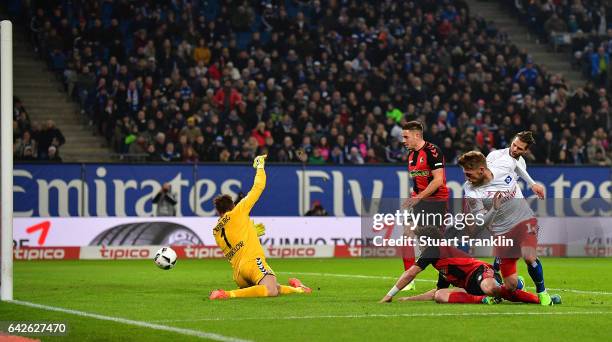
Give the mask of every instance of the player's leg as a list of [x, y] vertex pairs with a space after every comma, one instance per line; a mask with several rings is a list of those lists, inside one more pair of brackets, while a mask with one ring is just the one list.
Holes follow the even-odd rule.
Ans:
[[[411, 245], [405, 245], [400, 248], [404, 269], [406, 271], [415, 264], [415, 247]], [[412, 226], [406, 226], [404, 230], [404, 236], [414, 238], [415, 236], [412, 229], [410, 227]], [[416, 290], [415, 281], [413, 280], [407, 285], [401, 290], [403, 291]]]
[[288, 281], [289, 286], [281, 285], [279, 285], [280, 291], [281, 289], [281, 294], [302, 293], [311, 293], [312, 291], [311, 289], [302, 283], [299, 279], [295, 278], [290, 278]]
[[439, 290], [436, 288], [421, 294], [412, 296], [402, 297], [398, 298], [397, 301], [433, 301], [434, 299], [435, 292]]
[[274, 273], [269, 267], [263, 258], [256, 258], [241, 264], [239, 271], [233, 276], [239, 288], [239, 289], [229, 291], [219, 290], [213, 291], [209, 298], [214, 299], [243, 298], [262, 297], [271, 297], [278, 296], [279, 292], [276, 277]]
[[518, 287], [519, 281], [516, 266], [518, 258], [500, 258], [500, 268], [501, 274], [503, 278], [503, 282], [506, 288], [511, 291], [516, 290]]
[[474, 295], [467, 293], [466, 289], [458, 288], [450, 288], [446, 289], [441, 289], [435, 292], [434, 299], [437, 303], [451, 303], [474, 304], [483, 304], [486, 296], [482, 295]]
[[542, 305], [552, 305], [552, 297], [547, 293], [544, 281], [543, 268], [541, 263], [537, 256], [537, 239], [538, 225], [537, 220], [534, 218], [523, 223], [514, 229], [517, 231], [520, 247], [521, 245], [521, 254], [526, 263], [529, 274], [535, 284], [537, 293]]
[[535, 295], [531, 293], [521, 290], [510, 290], [504, 285], [499, 285], [497, 281], [493, 278], [487, 278], [483, 279], [480, 285], [482, 291], [485, 295], [504, 299], [509, 301], [516, 302], [539, 304], [540, 302], [539, 298]]
[[535, 248], [529, 247], [522, 248], [523, 253], [523, 257], [527, 266], [528, 272], [534, 283], [536, 287], [536, 291], [540, 300], [543, 305], [551, 305], [552, 299], [546, 290], [544, 281], [543, 270], [542, 265], [540, 261], [537, 257]]

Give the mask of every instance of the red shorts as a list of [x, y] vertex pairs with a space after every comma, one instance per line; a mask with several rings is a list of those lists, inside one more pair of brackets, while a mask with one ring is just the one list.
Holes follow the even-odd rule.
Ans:
[[522, 257], [521, 248], [524, 247], [529, 247], [536, 248], [538, 243], [537, 239], [539, 226], [538, 227], [537, 218], [532, 218], [521, 222], [508, 232], [495, 236], [498, 237], [513, 241], [512, 246], [495, 246], [493, 252], [495, 256], [503, 258], [518, 258]]
[[516, 261], [523, 256], [520, 248], [527, 247], [537, 248], [538, 241], [537, 240], [539, 226], [535, 217], [521, 222], [507, 233], [497, 235], [513, 241], [513, 246], [496, 246], [493, 251], [493, 255], [501, 258], [500, 270], [504, 278], [513, 274], [516, 273]]

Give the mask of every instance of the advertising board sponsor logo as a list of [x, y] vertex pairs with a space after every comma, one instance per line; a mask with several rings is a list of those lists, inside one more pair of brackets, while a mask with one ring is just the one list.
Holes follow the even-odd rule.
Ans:
[[196, 245], [192, 246], [171, 246], [176, 251], [178, 258], [197, 259], [209, 259], [213, 258], [217, 259], [221, 258], [225, 258], [221, 249], [216, 246], [211, 246]]
[[266, 249], [268, 257], [275, 258], [275, 257], [279, 258], [302, 257], [316, 257], [316, 249], [313, 247], [303, 247], [293, 246], [291, 247], [269, 247]]
[[[196, 167], [185, 165], [115, 165], [93, 164], [84, 166], [76, 165], [58, 165], [50, 168], [46, 165], [18, 164], [14, 172], [14, 192], [15, 216], [29, 217], [82, 216], [137, 216], [142, 217], [153, 216], [155, 209], [151, 199], [160, 191], [162, 183], [169, 182], [177, 196], [177, 216], [215, 216], [215, 210], [212, 202], [215, 196], [222, 193], [235, 197], [241, 191], [246, 192], [252, 181], [252, 170], [246, 166], [234, 165], [230, 166], [206, 165]], [[275, 169], [275, 183], [270, 183], [253, 213], [259, 216], [301, 216], [308, 210], [315, 199], [320, 201], [324, 208], [334, 217], [359, 216], [364, 209], [372, 212], [375, 208], [362, 208], [361, 201], [365, 198], [405, 198], [409, 196], [410, 178], [405, 166], [356, 167], [352, 166], [339, 167], [329, 166], [311, 167], [307, 169], [288, 165]], [[556, 206], [537, 208], [540, 215], [567, 215], [592, 216], [610, 214], [609, 203], [607, 209], [598, 204], [595, 209], [590, 208], [588, 200], [597, 198], [610, 199], [612, 192], [611, 172], [609, 168], [595, 167], [570, 168], [532, 166], [529, 170], [531, 176], [545, 186], [548, 198], [572, 198], [581, 200], [568, 206]], [[464, 176], [457, 166], [447, 166], [447, 182], [452, 198], [461, 198]]]
[[79, 259], [80, 249], [79, 247], [26, 247], [24, 248], [20, 248], [14, 249], [14, 256], [15, 260], [68, 260]]

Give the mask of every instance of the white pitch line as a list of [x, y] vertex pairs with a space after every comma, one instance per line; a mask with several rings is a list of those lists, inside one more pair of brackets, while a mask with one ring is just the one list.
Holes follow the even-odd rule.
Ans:
[[65, 313], [79, 316], [92, 318], [100, 320], [110, 321], [124, 324], [158, 330], [170, 332], [218, 341], [227, 342], [250, 342], [247, 340], [222, 335], [214, 333], [210, 333], [202, 331], [169, 326], [148, 322], [139, 321], [116, 317], [102, 315], [58, 307], [50, 306], [17, 300], [12, 300], [7, 302], [19, 305], [41, 309], [45, 310]]
[[541, 315], [552, 316], [581, 315], [612, 314], [612, 311], [580, 311], [558, 312], [550, 311], [552, 312], [484, 312], [462, 313], [417, 313], [395, 314], [382, 314], [338, 315], [322, 315], [300, 316], [286, 316], [264, 317], [223, 318], [203, 318], [197, 319], [171, 320], [167, 322], [186, 322], [209, 321], [235, 321], [258, 320], [292, 320], [315, 319], [344, 318], [356, 319], [363, 318], [383, 318], [406, 317], [442, 317], [446, 316], [455, 317], [486, 316], [518, 316], [533, 315], [537, 316]]
[[[298, 275], [316, 276], [335, 277], [347, 278], [366, 279], [376, 279], [393, 280], [397, 280], [399, 276], [398, 277], [366, 275], [348, 274], [323, 273], [309, 272], [276, 272], [279, 273]], [[571, 289], [551, 288], [547, 288], [547, 290], [568, 292], [580, 294], [607, 295], [612, 295], [612, 292]], [[435, 280], [425, 279], [415, 279], [415, 281], [435, 283]], [[535, 287], [529, 286], [526, 288], [533, 288]]]

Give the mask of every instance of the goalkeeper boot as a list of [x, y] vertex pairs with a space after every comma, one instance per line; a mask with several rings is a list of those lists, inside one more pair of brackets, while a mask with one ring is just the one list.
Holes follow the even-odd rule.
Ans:
[[404, 287], [401, 291], [409, 291], [416, 290], [416, 287], [414, 279], [413, 281], [412, 281]]
[[302, 288], [304, 291], [304, 293], [311, 293], [312, 291], [309, 287], [305, 286], [299, 279], [295, 278], [290, 278], [288, 281], [288, 282], [291, 287], [298, 288]]
[[550, 306], [554, 305], [554, 304], [550, 295], [545, 291], [537, 293], [538, 297], [540, 300], [540, 304], [546, 306]]
[[502, 301], [502, 299], [500, 298], [489, 296], [487, 296], [482, 299], [482, 303], [485, 304], [489, 305], [500, 304]]
[[216, 290], [212, 291], [209, 297], [210, 300], [225, 299], [226, 299], [230, 298], [229, 294], [225, 291], [221, 289]]

